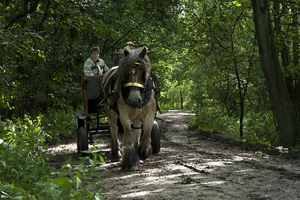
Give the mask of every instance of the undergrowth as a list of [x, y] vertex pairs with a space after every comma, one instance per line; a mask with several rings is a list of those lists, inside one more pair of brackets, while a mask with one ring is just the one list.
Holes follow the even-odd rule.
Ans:
[[243, 138], [240, 138], [240, 125], [239, 118], [234, 116], [230, 117], [226, 115], [222, 115], [216, 110], [206, 109], [202, 108], [202, 110], [196, 111], [196, 114], [191, 123], [192, 125], [197, 127], [198, 129], [210, 132], [215, 131], [221, 133], [222, 137], [239, 141], [243, 141], [247, 142], [251, 144], [260, 145], [276, 146], [280, 145], [280, 138], [276, 130], [273, 119], [271, 115], [264, 117], [253, 115], [247, 115], [244, 117], [243, 128]]
[[[62, 168], [54, 172], [52, 170], [48, 163], [51, 157], [42, 150], [46, 148], [45, 143], [47, 137], [52, 139], [59, 138], [60, 133], [69, 135], [73, 134], [71, 129], [74, 125], [75, 115], [71, 117], [71, 113], [67, 113], [63, 116], [62, 113], [52, 114], [45, 116], [41, 115], [33, 119], [26, 115], [23, 119], [14, 119], [5, 121], [0, 123], [0, 130], [1, 134], [0, 145], [0, 199], [23, 199], [27, 200], [42, 199], [48, 200], [57, 199], [101, 199], [104, 197], [97, 193], [89, 193], [85, 185], [89, 185], [98, 190], [102, 187], [90, 181], [95, 175], [95, 171], [104, 169], [100, 166], [103, 162], [102, 156], [96, 156], [92, 159], [83, 157], [77, 165], [71, 166], [70, 158]], [[84, 163], [89, 162], [89, 167]], [[60, 178], [53, 178], [58, 176]]]

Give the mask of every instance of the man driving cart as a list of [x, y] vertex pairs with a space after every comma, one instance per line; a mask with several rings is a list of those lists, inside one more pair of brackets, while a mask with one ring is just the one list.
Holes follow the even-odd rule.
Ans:
[[87, 59], [84, 64], [83, 68], [83, 72], [84, 76], [88, 76], [99, 75], [105, 74], [109, 69], [105, 63], [104, 60], [100, 59], [99, 58], [100, 51], [99, 47], [92, 47], [90, 50], [90, 58]]

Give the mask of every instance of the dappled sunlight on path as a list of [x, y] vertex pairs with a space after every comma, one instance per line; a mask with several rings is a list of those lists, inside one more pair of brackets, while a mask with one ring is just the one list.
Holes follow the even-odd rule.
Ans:
[[[139, 171], [127, 172], [121, 171], [120, 163], [111, 163], [107, 154], [105, 154], [106, 164], [101, 165], [109, 170], [105, 171], [102, 170], [97, 172], [98, 178], [93, 178], [93, 181], [102, 184], [102, 190], [96, 191], [90, 187], [91, 192], [96, 192], [104, 194], [106, 199], [181, 199], [206, 199], [204, 200], [226, 199], [300, 199], [300, 165], [298, 160], [289, 160], [276, 156], [272, 156], [260, 151], [250, 151], [223, 141], [213, 141], [207, 135], [203, 135], [198, 131], [188, 129], [189, 120], [193, 117], [194, 113], [190, 111], [172, 110], [157, 116], [163, 120], [158, 120], [159, 126], [161, 130], [161, 148], [159, 154], [151, 154], [150, 157], [141, 164]], [[110, 144], [110, 135], [99, 136], [99, 142], [96, 146], [102, 151], [109, 152]]]

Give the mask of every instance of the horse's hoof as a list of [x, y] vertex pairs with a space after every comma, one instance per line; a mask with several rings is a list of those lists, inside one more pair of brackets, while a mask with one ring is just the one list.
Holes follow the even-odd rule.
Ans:
[[148, 148], [148, 151], [142, 151], [142, 149], [140, 146], [138, 149], [138, 154], [140, 159], [143, 160], [147, 159], [151, 153], [150, 148]]
[[112, 157], [111, 160], [111, 162], [121, 162], [122, 160], [122, 156], [121, 158], [117, 157]]
[[122, 161], [122, 155], [120, 151], [119, 150], [117, 155], [112, 155], [111, 158], [111, 162], [118, 162]]
[[122, 162], [122, 170], [127, 171], [136, 171], [140, 169], [140, 165], [139, 160], [136, 156], [136, 159], [131, 160], [133, 159], [128, 160], [128, 158], [126, 161], [125, 157]]
[[129, 172], [141, 170], [140, 169], [138, 166], [130, 166], [132, 167], [126, 167], [121, 169], [124, 171]]

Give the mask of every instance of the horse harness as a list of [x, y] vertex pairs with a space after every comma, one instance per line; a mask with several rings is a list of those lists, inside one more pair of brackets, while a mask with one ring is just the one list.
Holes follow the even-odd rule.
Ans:
[[[144, 84], [143, 84], [136, 82], [126, 82], [121, 90], [124, 102], [128, 105], [132, 107], [128, 102], [126, 99], [126, 89], [124, 88], [130, 87], [127, 89], [130, 89], [134, 87], [143, 90], [143, 102], [141, 106], [135, 108], [141, 108], [147, 104], [150, 101], [151, 97], [152, 89], [154, 90], [156, 102], [156, 111], [157, 109], [160, 113], [161, 112], [158, 105], [158, 98], [160, 95], [160, 87], [156, 76], [151, 72], [150, 76], [147, 81], [146, 79]], [[119, 110], [117, 106], [116, 102], [119, 97], [119, 96], [118, 92], [113, 92], [115, 88], [114, 88], [116, 81], [116, 75], [117, 67], [116, 69], [111, 71], [110, 73], [104, 81], [103, 85], [103, 89], [102, 93], [103, 99], [101, 103], [108, 97], [111, 101], [109, 105], [109, 109], [113, 109], [119, 116]], [[129, 73], [134, 74], [136, 73], [136, 71], [135, 67], [139, 67], [139, 66], [144, 64], [145, 63], [134, 62], [134, 65]], [[146, 71], [145, 69], [145, 73], [148, 73]], [[145, 75], [145, 80], [146, 78], [146, 74]], [[153, 85], [154, 82], [154, 87]]]
[[[128, 82], [124, 84], [124, 88], [127, 87], [136, 87], [140, 89], [145, 89], [145, 85], [147, 85], [146, 82], [146, 76], [145, 79], [145, 83], [143, 84], [136, 82]], [[145, 70], [145, 66], [138, 62], [134, 62], [134, 66], [132, 68], [130, 72], [130, 74], [134, 75], [136, 72], [136, 67], [138, 67], [142, 65]], [[141, 61], [143, 60], [141, 59], [140, 59]]]

